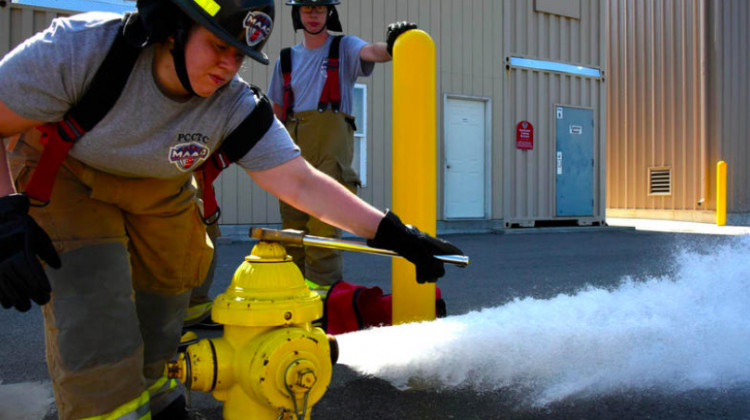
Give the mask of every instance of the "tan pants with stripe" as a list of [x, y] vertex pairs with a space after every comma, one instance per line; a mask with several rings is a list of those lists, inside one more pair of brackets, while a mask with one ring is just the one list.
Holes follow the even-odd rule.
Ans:
[[[287, 121], [286, 126], [292, 137], [300, 148], [302, 156], [315, 168], [330, 176], [354, 193], [361, 182], [351, 167], [353, 152], [353, 128], [349, 121], [353, 122], [353, 117], [343, 113], [334, 113], [329, 109], [322, 113], [315, 110], [296, 113]], [[341, 251], [314, 247], [306, 247], [302, 248], [288, 247], [287, 251], [306, 278], [321, 286], [329, 286], [342, 279], [343, 263]], [[279, 206], [282, 220], [282, 228], [300, 230], [310, 235], [335, 238], [341, 238], [341, 230], [325, 223], [281, 201]]]
[[[178, 343], [190, 288], [200, 285], [208, 270], [212, 256], [212, 246], [201, 220], [188, 173], [184, 178], [167, 180], [125, 178], [101, 172], [68, 157], [57, 175], [50, 205], [32, 209], [31, 214], [52, 239], [62, 259], [62, 269], [46, 269], [52, 286], [52, 300], [43, 307], [48, 364], [60, 418], [64, 420], [101, 416], [138, 397], [163, 375], [166, 361], [172, 357]], [[40, 145], [37, 134], [27, 134], [11, 156], [11, 166], [18, 190], [23, 191], [39, 158]], [[150, 402], [152, 412], [156, 412], [177, 397], [173, 395]]]

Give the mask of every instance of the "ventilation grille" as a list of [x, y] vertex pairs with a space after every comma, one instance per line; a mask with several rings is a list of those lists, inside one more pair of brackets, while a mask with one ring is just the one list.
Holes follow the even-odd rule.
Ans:
[[671, 168], [666, 168], [649, 168], [649, 195], [671, 195]]

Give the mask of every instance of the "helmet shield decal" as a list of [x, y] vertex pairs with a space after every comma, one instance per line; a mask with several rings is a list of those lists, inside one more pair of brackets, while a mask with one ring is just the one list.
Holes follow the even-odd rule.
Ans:
[[251, 11], [245, 17], [243, 25], [246, 30], [245, 33], [245, 40], [248, 46], [253, 47], [264, 41], [269, 36], [272, 31], [273, 25], [273, 21], [270, 16], [262, 12], [256, 11]]
[[[262, 50], [272, 31], [275, 7], [274, 0], [170, 0], [192, 20], [244, 54], [263, 64], [268, 64], [268, 57]], [[140, 1], [158, 1], [168, 5], [169, 0], [137, 0]]]

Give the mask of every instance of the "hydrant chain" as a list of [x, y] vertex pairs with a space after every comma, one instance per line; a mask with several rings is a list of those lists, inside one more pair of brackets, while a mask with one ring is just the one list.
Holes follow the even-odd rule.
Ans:
[[293, 408], [294, 414], [298, 420], [304, 420], [306, 416], [307, 409], [307, 405], [308, 397], [310, 390], [306, 391], [304, 394], [302, 407], [302, 411], [300, 414], [297, 404], [297, 400], [294, 394], [289, 385], [285, 383], [285, 387], [292, 400], [293, 404]]
[[308, 397], [309, 393], [312, 388], [312, 384], [308, 387], [303, 385], [305, 375], [310, 375], [315, 376], [312, 370], [308, 369], [298, 372], [296, 384], [297, 384], [301, 387], [306, 389], [303, 397], [302, 412], [300, 413], [297, 403], [297, 398], [289, 383], [289, 374], [291, 369], [295, 368], [303, 362], [303, 359], [298, 359], [288, 365], [285, 374], [286, 379], [284, 382], [284, 386], [293, 403], [294, 414], [298, 420], [304, 420], [306, 417]]

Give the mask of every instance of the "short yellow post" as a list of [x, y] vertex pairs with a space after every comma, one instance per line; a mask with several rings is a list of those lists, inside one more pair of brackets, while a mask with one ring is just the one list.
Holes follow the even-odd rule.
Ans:
[[[393, 50], [392, 187], [392, 204], [394, 212], [407, 224], [411, 224], [432, 235], [436, 234], [436, 62], [434, 42], [426, 32], [414, 29], [407, 32], [398, 37]], [[414, 265], [403, 259], [392, 259], [392, 315], [394, 324], [435, 319], [435, 283], [417, 284]]]
[[721, 160], [717, 165], [717, 200], [716, 209], [717, 225], [722, 226], [726, 225], [727, 211], [727, 163]]

